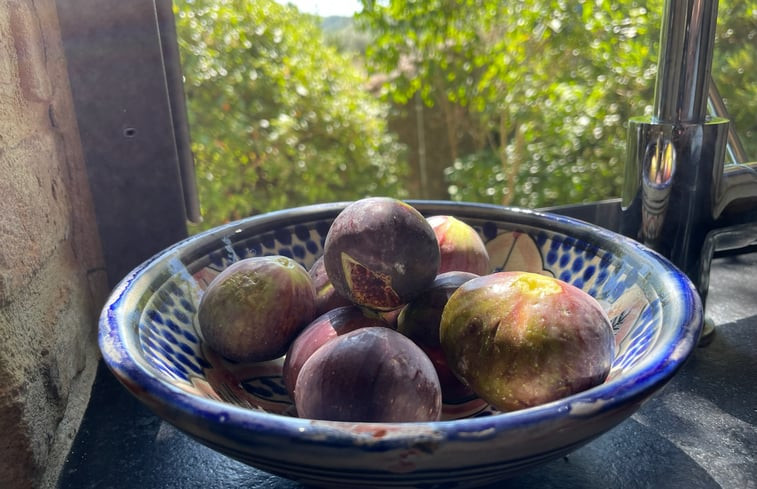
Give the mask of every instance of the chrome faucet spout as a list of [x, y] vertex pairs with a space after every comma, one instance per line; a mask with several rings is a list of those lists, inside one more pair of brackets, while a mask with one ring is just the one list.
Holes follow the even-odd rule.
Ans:
[[727, 153], [732, 162], [739, 151], [728, 118], [708, 115], [708, 105], [712, 107], [712, 92], [717, 89], [709, 84], [717, 15], [717, 0], [666, 0], [660, 42], [660, 51], [653, 115], [629, 120], [626, 170], [621, 202], [622, 214], [620, 230], [667, 257], [693, 281], [705, 305], [712, 254], [719, 246], [743, 246], [757, 241], [757, 173], [755, 164], [725, 164]]
[[659, 122], [702, 122], [707, 114], [708, 92], [717, 16], [718, 0], [666, 0], [662, 24], [657, 76], [655, 89], [654, 116]]

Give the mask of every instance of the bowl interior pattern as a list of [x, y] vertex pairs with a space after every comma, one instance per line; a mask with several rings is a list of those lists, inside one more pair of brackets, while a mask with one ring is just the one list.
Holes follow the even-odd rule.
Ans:
[[[196, 318], [197, 309], [203, 291], [214, 277], [230, 264], [244, 258], [277, 254], [291, 257], [308, 269], [321, 254], [331, 218], [282, 226], [257, 234], [243, 236], [241, 231], [219, 240], [216, 248], [207, 249], [175, 268], [172, 275], [160, 278], [154, 293], [147, 298], [138, 322], [139, 345], [146, 361], [158, 377], [189, 393], [245, 407], [283, 415], [293, 415], [292, 404], [281, 379], [282, 360], [247, 364], [228, 361], [204, 346]], [[600, 301], [611, 319], [616, 336], [617, 353], [609, 379], [616, 377], [637, 364], [660, 332], [660, 298], [641, 287], [640, 282], [649, 272], [619, 255], [579, 238], [533, 226], [476, 218], [462, 218], [480, 233], [491, 256], [490, 271], [525, 270], [557, 277], [586, 291]], [[443, 419], [494, 414], [495, 410], [473, 398], [444, 408]]]

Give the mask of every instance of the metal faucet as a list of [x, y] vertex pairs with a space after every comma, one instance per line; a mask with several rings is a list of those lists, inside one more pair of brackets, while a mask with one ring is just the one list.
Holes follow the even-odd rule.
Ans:
[[[710, 264], [715, 251], [740, 248], [757, 243], [757, 163], [746, 163], [738, 138], [726, 116], [725, 107], [710, 76], [717, 15], [717, 0], [666, 0], [660, 39], [660, 51], [652, 116], [633, 118], [629, 121], [627, 157], [622, 195], [620, 231], [664, 255], [691, 279], [706, 306]], [[714, 324], [707, 319], [700, 344], [705, 344], [714, 330]]]

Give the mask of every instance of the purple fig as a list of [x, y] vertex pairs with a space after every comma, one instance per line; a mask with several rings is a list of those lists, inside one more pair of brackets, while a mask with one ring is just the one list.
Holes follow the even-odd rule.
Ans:
[[438, 242], [432, 228], [423, 216], [411, 206], [398, 200], [384, 197], [372, 197], [353, 202], [343, 209], [333, 222], [327, 234], [324, 246], [324, 261], [328, 277], [339, 294], [350, 299], [355, 304], [377, 310], [386, 311], [395, 309], [410, 301], [426, 288], [437, 275], [440, 257]]
[[373, 314], [368, 313], [357, 306], [352, 305], [334, 308], [321, 315], [311, 322], [297, 337], [291, 344], [286, 356], [282, 371], [285, 387], [293, 398], [297, 378], [304, 363], [312, 354], [322, 346], [338, 336], [363, 327], [376, 326], [388, 327], [387, 323], [381, 318]]
[[309, 271], [310, 276], [316, 291], [316, 311], [317, 317], [332, 309], [340, 307], [353, 305], [351, 301], [337, 292], [330, 280], [326, 272], [323, 255], [314, 262]]
[[441, 255], [439, 273], [450, 271], [464, 271], [481, 275], [487, 274], [490, 269], [488, 252], [482, 239], [475, 229], [466, 223], [454, 217], [446, 215], [437, 215], [426, 218], [433, 229], [438, 241]]
[[441, 348], [439, 337], [439, 330], [442, 312], [450, 296], [464, 283], [479, 276], [470, 272], [453, 271], [439, 274], [432, 283], [430, 287], [403, 308], [397, 320], [397, 330], [411, 339], [429, 356], [438, 374], [442, 390], [443, 400], [450, 403], [457, 403], [463, 400], [469, 399], [474, 395], [471, 389], [463, 383], [450, 371], [444, 354]]
[[304, 363], [297, 380], [295, 391], [295, 404], [299, 417], [338, 421], [369, 422], [406, 422], [439, 420], [441, 413], [441, 391], [437, 375], [431, 362], [422, 350], [405, 336], [391, 329], [382, 327], [366, 327], [339, 336], [322, 346]]

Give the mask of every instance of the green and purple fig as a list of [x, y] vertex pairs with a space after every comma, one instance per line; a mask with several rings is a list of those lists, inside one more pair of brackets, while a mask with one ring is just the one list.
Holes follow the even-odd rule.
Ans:
[[291, 344], [287, 353], [282, 369], [282, 374], [285, 386], [292, 397], [296, 386], [296, 380], [305, 361], [317, 350], [322, 346], [338, 336], [363, 327], [377, 326], [384, 327], [390, 327], [381, 317], [367, 312], [355, 305], [334, 308], [319, 316], [306, 326]]
[[473, 273], [458, 271], [452, 271], [439, 274], [428, 288], [403, 308], [397, 319], [397, 330], [415, 342], [430, 358], [437, 372], [442, 390], [443, 401], [449, 403], [457, 403], [471, 398], [475, 395], [472, 390], [458, 379], [450, 370], [440, 344], [439, 331], [442, 313], [450, 296], [464, 283], [479, 276]]
[[427, 218], [437, 238], [440, 249], [440, 259], [439, 274], [449, 271], [463, 271], [483, 275], [487, 274], [490, 270], [489, 255], [486, 247], [481, 237], [472, 226], [452, 216], [446, 215], [435, 215]]
[[413, 207], [401, 201], [385, 197], [372, 197], [353, 202], [343, 209], [333, 222], [327, 234], [324, 245], [324, 262], [328, 277], [338, 293], [358, 305], [380, 311], [389, 311], [404, 305], [423, 291], [436, 277], [440, 259], [439, 246], [433, 230], [425, 218]]
[[383, 327], [366, 327], [337, 337], [319, 348], [304, 364], [297, 379], [294, 398], [298, 416], [304, 418], [338, 421], [365, 422], [406, 422], [437, 421], [441, 415], [441, 389], [434, 367], [424, 352], [407, 337], [391, 329]]
[[593, 297], [576, 287], [558, 279], [528, 272], [499, 272], [468, 281], [450, 296], [441, 318], [440, 341], [451, 370], [485, 400], [500, 410], [512, 411], [556, 400], [590, 388], [603, 382], [609, 373], [614, 356], [614, 335], [607, 314]]
[[299, 263], [285, 256], [250, 257], [233, 263], [212, 280], [204, 292], [198, 307], [198, 320], [203, 339], [209, 347], [230, 360], [246, 362], [271, 360], [282, 356], [297, 335], [315, 316], [315, 290], [307, 271]]
[[337, 292], [330, 280], [326, 272], [323, 255], [314, 262], [308, 272], [310, 276], [316, 291], [316, 315], [319, 316], [332, 309], [339, 307], [354, 305], [351, 301]]

